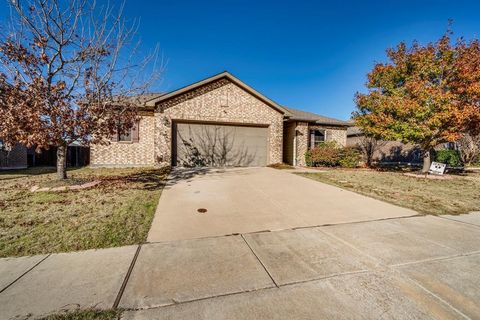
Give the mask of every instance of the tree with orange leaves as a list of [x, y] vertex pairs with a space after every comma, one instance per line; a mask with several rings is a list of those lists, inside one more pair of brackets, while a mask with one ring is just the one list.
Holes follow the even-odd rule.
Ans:
[[367, 83], [368, 94], [356, 93], [357, 110], [353, 114], [354, 121], [366, 135], [385, 140], [395, 140], [419, 145], [423, 151], [423, 172], [428, 172], [434, 147], [441, 143], [457, 141], [465, 132], [476, 133], [480, 128], [480, 47], [478, 39], [467, 42], [461, 38], [452, 45], [451, 32], [447, 31], [438, 41], [423, 46], [415, 42], [409, 48], [403, 41], [395, 48], [387, 49], [388, 63], [377, 63], [369, 74]]

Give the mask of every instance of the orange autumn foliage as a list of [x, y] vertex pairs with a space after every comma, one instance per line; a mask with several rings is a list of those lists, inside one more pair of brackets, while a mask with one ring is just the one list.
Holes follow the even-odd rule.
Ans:
[[427, 153], [440, 143], [455, 141], [468, 132], [477, 134], [480, 130], [480, 44], [478, 40], [467, 41], [460, 39], [453, 44], [450, 37], [452, 32], [448, 32], [437, 41], [423, 46], [416, 42], [409, 47], [403, 42], [393, 48], [387, 50], [388, 62], [376, 64], [368, 76], [367, 87], [369, 92], [356, 94], [357, 110], [352, 114], [355, 122], [366, 135], [383, 140], [397, 140], [406, 143], [417, 144]]

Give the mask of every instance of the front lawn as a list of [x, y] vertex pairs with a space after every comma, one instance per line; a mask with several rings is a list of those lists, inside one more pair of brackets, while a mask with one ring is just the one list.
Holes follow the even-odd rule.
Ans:
[[471, 172], [465, 175], [447, 175], [445, 180], [437, 180], [405, 176], [400, 172], [385, 172], [369, 170], [349, 170], [335, 169], [317, 173], [297, 173], [300, 175], [362, 194], [371, 197], [415, 210], [420, 213], [437, 215], [444, 214], [460, 214], [480, 210], [480, 172]]
[[[30, 255], [55, 252], [61, 252], [136, 244], [145, 242], [168, 169], [129, 168], [125, 169], [102, 168], [94, 169], [86, 168], [69, 170], [69, 180], [62, 182], [55, 180], [54, 168], [33, 168], [25, 170], [0, 172], [0, 257]], [[34, 186], [49, 188], [83, 183], [97, 180], [101, 183], [90, 189], [61, 191], [33, 192], [29, 190]]]

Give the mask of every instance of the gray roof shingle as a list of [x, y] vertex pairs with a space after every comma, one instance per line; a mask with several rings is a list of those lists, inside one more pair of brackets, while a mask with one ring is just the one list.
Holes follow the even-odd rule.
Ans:
[[361, 129], [359, 127], [355, 126], [352, 126], [347, 129], [347, 136], [352, 136], [363, 135], [363, 133]]
[[301, 110], [291, 108], [283, 106], [291, 114], [289, 119], [301, 121], [314, 122], [321, 124], [340, 126], [352, 126], [349, 122], [327, 117], [313, 113]]

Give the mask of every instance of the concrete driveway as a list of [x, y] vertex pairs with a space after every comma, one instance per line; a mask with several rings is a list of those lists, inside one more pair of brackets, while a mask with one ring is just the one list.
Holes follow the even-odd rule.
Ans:
[[[396, 206], [284, 171], [268, 168], [237, 168], [235, 169], [176, 169], [172, 174], [168, 183], [161, 196], [153, 223], [148, 236], [148, 241], [153, 242], [199, 238], [270, 230], [270, 231], [313, 226], [375, 220], [416, 215], [415, 211]], [[199, 213], [198, 209], [206, 209], [205, 213]]]

